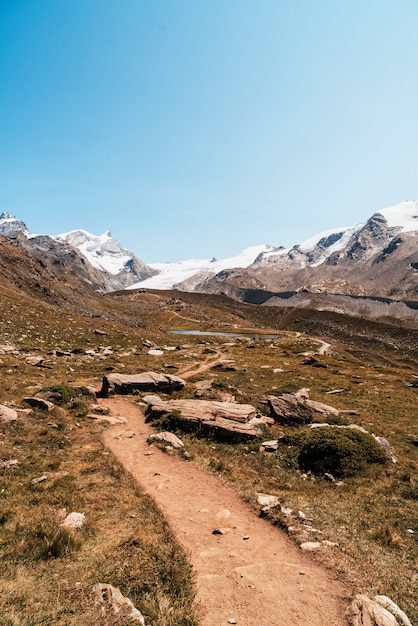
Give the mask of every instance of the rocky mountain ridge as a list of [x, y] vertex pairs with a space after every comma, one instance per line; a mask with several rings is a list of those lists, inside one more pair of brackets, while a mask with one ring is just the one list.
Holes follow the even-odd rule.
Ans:
[[[418, 201], [407, 201], [375, 213], [366, 222], [353, 226], [325, 231], [300, 244], [288, 248], [263, 245], [248, 248], [239, 255], [219, 261], [215, 259], [195, 259], [173, 263], [145, 264], [118, 243], [109, 231], [97, 236], [80, 229], [54, 236], [31, 234], [23, 222], [6, 212], [0, 215], [0, 235], [17, 240], [26, 251], [51, 266], [64, 265], [72, 270], [93, 289], [103, 292], [129, 288], [145, 288], [168, 289], [174, 287], [183, 291], [222, 293], [240, 300], [251, 291], [271, 293], [271, 297], [284, 293], [299, 294], [298, 301], [309, 298], [305, 294], [327, 295], [327, 307], [332, 306], [330, 296], [370, 297], [397, 300], [418, 300]], [[256, 300], [265, 303], [268, 298], [257, 295]]]
[[[239, 298], [238, 291], [243, 288], [280, 292], [290, 291], [315, 293], [378, 297], [398, 299], [416, 299], [418, 294], [418, 201], [403, 203], [376, 213], [365, 223], [352, 227], [327, 231], [291, 248], [280, 248], [260, 254], [252, 265], [245, 269], [224, 270], [213, 277], [207, 277], [193, 285], [193, 290], [211, 293], [222, 293]], [[187, 284], [177, 286], [187, 288]]]
[[131, 252], [125, 249], [114, 239], [109, 230], [99, 237], [82, 230], [73, 231], [55, 236], [34, 234], [29, 231], [25, 223], [7, 212], [3, 212], [0, 216], [0, 234], [24, 248], [26, 252], [50, 266], [64, 266], [75, 273], [93, 289], [102, 292], [114, 291], [125, 288], [137, 282], [150, 277], [157, 272], [140, 260]]

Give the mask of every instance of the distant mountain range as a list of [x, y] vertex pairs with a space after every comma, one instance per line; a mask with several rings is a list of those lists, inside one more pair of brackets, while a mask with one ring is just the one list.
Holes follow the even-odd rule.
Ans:
[[227, 269], [214, 276], [207, 276], [193, 284], [193, 290], [214, 293], [222, 293], [239, 298], [238, 291], [243, 288], [265, 290], [276, 292], [297, 291], [301, 292], [345, 294], [360, 296], [372, 296], [399, 299], [418, 299], [418, 201], [408, 201], [373, 214], [366, 222], [353, 227], [329, 230], [291, 248], [278, 248], [261, 253], [253, 264], [244, 269]]
[[129, 288], [145, 288], [168, 289], [175, 287], [184, 291], [200, 291], [210, 293], [223, 293], [239, 299], [245, 299], [244, 292], [268, 292], [270, 298], [285, 293], [287, 298], [296, 294], [330, 294], [413, 300], [418, 298], [418, 201], [407, 201], [373, 214], [366, 222], [354, 226], [326, 231], [290, 248], [262, 245], [248, 248], [239, 255], [225, 260], [207, 259], [199, 260], [195, 259], [172, 263], [146, 264], [120, 245], [108, 231], [98, 237], [83, 230], [77, 230], [54, 236], [32, 234], [22, 221], [5, 212], [0, 215], [0, 234], [24, 248], [28, 252], [53, 268], [62, 265], [74, 272], [94, 289], [103, 292]]

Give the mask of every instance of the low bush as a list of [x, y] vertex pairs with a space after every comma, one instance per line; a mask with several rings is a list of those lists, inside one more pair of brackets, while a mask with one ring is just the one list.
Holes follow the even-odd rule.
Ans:
[[309, 430], [299, 434], [288, 442], [298, 447], [298, 463], [300, 468], [305, 471], [311, 471], [315, 474], [331, 473], [337, 476], [348, 476], [366, 470], [369, 464], [384, 464], [387, 459], [385, 452], [371, 435], [355, 429], [330, 428], [326, 427]]

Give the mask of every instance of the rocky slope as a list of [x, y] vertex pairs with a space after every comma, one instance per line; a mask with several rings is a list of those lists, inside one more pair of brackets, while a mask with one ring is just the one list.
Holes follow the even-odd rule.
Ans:
[[53, 237], [58, 242], [64, 241], [76, 248], [81, 252], [93, 267], [104, 273], [107, 277], [108, 286], [106, 290], [127, 288], [135, 283], [148, 279], [158, 273], [157, 269], [153, 269], [140, 260], [131, 252], [123, 247], [112, 237], [111, 232], [107, 231], [98, 237], [84, 230], [76, 230]]
[[157, 272], [135, 257], [133, 253], [123, 248], [111, 235], [109, 231], [100, 236], [96, 236], [82, 230], [74, 231], [53, 237], [48, 235], [35, 235], [30, 232], [24, 222], [4, 211], [0, 216], [0, 234], [13, 241], [25, 249], [27, 253], [42, 261], [48, 267], [72, 269], [73, 272], [94, 289], [101, 292], [123, 289], [141, 280], [148, 278]]
[[403, 203], [375, 214], [364, 224], [353, 227], [328, 231], [290, 249], [280, 248], [259, 255], [253, 264], [245, 269], [222, 271], [214, 277], [200, 281], [193, 289], [214, 293], [224, 293], [237, 297], [239, 288], [258, 289], [274, 292], [295, 291], [301, 292], [345, 294], [360, 296], [366, 295], [396, 299], [417, 299], [418, 289], [418, 201]]

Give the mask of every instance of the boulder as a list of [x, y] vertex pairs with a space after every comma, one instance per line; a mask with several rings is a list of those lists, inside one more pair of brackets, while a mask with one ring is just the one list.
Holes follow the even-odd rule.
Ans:
[[32, 408], [41, 410], [42, 411], [50, 411], [54, 409], [55, 405], [51, 402], [47, 400], [40, 397], [27, 397], [23, 399], [24, 403], [28, 405]]
[[391, 599], [386, 596], [380, 595], [373, 596], [375, 601], [386, 609], [395, 616], [399, 623], [403, 626], [412, 626], [412, 624], [407, 616]]
[[187, 400], [173, 400], [151, 404], [147, 408], [146, 415], [149, 420], [157, 419], [168, 415], [179, 425], [193, 431], [198, 431], [202, 434], [217, 436], [221, 439], [230, 438], [252, 438], [260, 436], [262, 432], [260, 428], [261, 424], [270, 424], [274, 421], [270, 418], [258, 415], [253, 405], [203, 400], [185, 399]]
[[105, 618], [110, 615], [129, 618], [129, 620], [142, 625], [145, 626], [145, 621], [143, 616], [138, 609], [136, 609], [131, 600], [123, 595], [119, 589], [109, 584], [98, 583], [94, 586], [93, 591], [96, 604], [100, 604], [101, 608], [102, 617]]
[[138, 374], [130, 375], [114, 373], [103, 377], [102, 388], [99, 395], [105, 397], [111, 394], [135, 394], [141, 392], [155, 392], [168, 393], [183, 388], [186, 383], [185, 380], [173, 375], [156, 373], [151, 371]]
[[16, 423], [18, 416], [17, 412], [13, 409], [4, 405], [0, 405], [0, 422], [1, 424], [10, 425]]
[[278, 397], [272, 396], [268, 398], [268, 402], [272, 416], [277, 422], [288, 425], [297, 425], [310, 424], [316, 419], [322, 419], [325, 417], [337, 417], [343, 414], [351, 413], [351, 411], [341, 411], [330, 405], [315, 401], [309, 399], [309, 389], [303, 388], [294, 393], [287, 393]]
[[350, 626], [412, 626], [410, 621], [402, 610], [390, 600], [384, 596], [376, 596], [373, 600], [364, 595], [356, 595], [346, 614]]
[[303, 400], [302, 400], [295, 394], [288, 393], [278, 397], [271, 396], [268, 400], [268, 404], [270, 409], [270, 413], [274, 420], [282, 424], [289, 425], [301, 425], [313, 422], [314, 412], [310, 407], [305, 405]]

